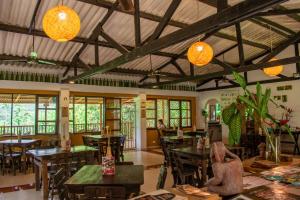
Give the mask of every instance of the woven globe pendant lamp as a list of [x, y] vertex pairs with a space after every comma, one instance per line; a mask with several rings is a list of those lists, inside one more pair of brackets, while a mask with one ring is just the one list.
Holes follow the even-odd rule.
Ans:
[[[271, 77], [279, 75], [283, 70], [283, 66], [281, 65], [277, 66], [269, 67], [263, 69], [264, 73], [269, 76], [273, 76]], [[269, 61], [274, 61], [278, 60], [276, 58], [273, 58]]]
[[61, 5], [56, 7], [55, 7], [47, 11], [43, 18], [43, 29], [46, 34], [52, 39], [59, 42], [65, 42], [73, 39], [79, 33], [80, 29], [80, 19], [77, 13], [72, 9], [66, 6]]
[[188, 60], [193, 64], [200, 67], [206, 65], [211, 62], [212, 59], [214, 55], [212, 47], [208, 44], [204, 42], [196, 42], [189, 47], [187, 54]]

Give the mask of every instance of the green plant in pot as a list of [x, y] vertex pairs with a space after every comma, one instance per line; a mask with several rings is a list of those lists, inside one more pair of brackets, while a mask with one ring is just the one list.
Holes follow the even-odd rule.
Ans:
[[[273, 139], [277, 137], [272, 129], [268, 129], [268, 122], [272, 122], [278, 127], [279, 122], [273, 117], [269, 113], [268, 109], [268, 105], [270, 102], [273, 103], [280, 109], [280, 107], [275, 102], [270, 99], [271, 93], [271, 89], [266, 89], [264, 92], [259, 81], [256, 85], [256, 93], [253, 93], [248, 90], [246, 82], [243, 76], [233, 71], [233, 75], [236, 83], [240, 85], [244, 91], [243, 95], [238, 96], [236, 103], [231, 104], [231, 105], [223, 110], [222, 115], [224, 123], [229, 126], [229, 140], [230, 144], [234, 144], [238, 143], [241, 135], [242, 125], [242, 119], [246, 114], [245, 109], [249, 115], [254, 119], [256, 125], [258, 126], [262, 133], [266, 138], [266, 146], [270, 149], [266, 151], [269, 152], [268, 158], [276, 162], [280, 162], [280, 151], [278, 151], [278, 145], [281, 146]], [[285, 125], [286, 130], [291, 134], [288, 125]], [[239, 108], [241, 105], [246, 106], [244, 110]]]

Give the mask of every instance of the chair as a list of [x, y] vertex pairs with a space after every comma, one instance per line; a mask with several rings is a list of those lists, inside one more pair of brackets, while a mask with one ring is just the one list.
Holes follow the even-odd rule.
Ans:
[[28, 148], [27, 148], [25, 152], [25, 156], [26, 160], [25, 161], [26, 165], [25, 172], [26, 174], [27, 168], [28, 170], [31, 166], [33, 170], [34, 173], [34, 165], [33, 156], [27, 151], [30, 150], [37, 149], [41, 148], [42, 142], [42, 140], [39, 140], [36, 142]]
[[194, 175], [196, 175], [198, 185], [199, 183], [200, 185], [200, 177], [198, 169], [198, 166], [197, 166], [192, 162], [190, 158], [185, 156], [178, 153], [173, 153], [176, 165], [178, 176], [180, 180], [180, 184], [190, 184], [196, 186], [196, 181], [195, 183]]
[[157, 190], [165, 188], [164, 187], [167, 175], [167, 167], [163, 165], [161, 165], [159, 175], [157, 184], [156, 188]]
[[15, 152], [12, 150], [13, 146], [9, 145], [4, 145], [3, 157], [2, 172], [3, 176], [6, 168], [8, 169], [12, 169], [13, 171], [14, 177], [16, 174], [16, 170], [18, 167], [20, 172], [21, 170], [22, 160], [22, 152]]
[[99, 200], [97, 199], [106, 200], [122, 200], [126, 199], [126, 191], [124, 187], [118, 186], [90, 186], [84, 188], [84, 199], [89, 200]]
[[124, 160], [124, 153], [123, 155], [124, 151], [126, 138], [126, 135], [123, 135], [120, 139], [120, 146], [121, 144], [120, 149], [120, 156], [122, 160], [123, 162]]
[[[111, 137], [110, 139], [111, 153], [113, 157], [114, 155], [114, 157], [116, 161], [116, 162], [120, 162], [121, 152], [121, 138], [119, 137]], [[122, 160], [124, 160], [123, 158]]]
[[107, 152], [108, 144], [108, 138], [101, 138], [97, 141], [98, 143], [99, 157], [100, 155], [99, 161], [101, 161], [101, 157], [106, 156]]
[[80, 153], [74, 154], [73, 152], [70, 164], [70, 171], [71, 175], [75, 174], [79, 169], [85, 165], [92, 164], [94, 164], [94, 152], [88, 152], [84, 153]]
[[60, 168], [51, 178], [51, 183], [52, 183], [50, 192], [51, 198], [51, 200], [53, 200], [53, 199], [55, 195], [58, 195], [59, 199], [62, 200], [66, 199], [66, 197], [67, 193], [65, 187], [64, 188], [64, 183], [67, 179], [66, 172], [63, 168]]

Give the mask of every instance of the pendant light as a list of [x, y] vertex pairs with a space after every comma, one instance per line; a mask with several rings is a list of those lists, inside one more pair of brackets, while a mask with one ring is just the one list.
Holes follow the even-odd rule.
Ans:
[[[272, 77], [275, 76], [279, 75], [283, 70], [283, 66], [281, 65], [277, 65], [279, 66], [268, 67], [263, 69], [264, 73], [267, 75]], [[271, 25], [270, 27], [270, 31], [269, 29], [270, 33], [269, 31], [270, 35], [270, 47], [272, 53], [273, 44], [271, 33]], [[276, 58], [272, 58], [271, 60], [270, 58], [270, 61], [274, 61], [278, 60]]]
[[72, 9], [68, 7], [63, 5], [63, 1], [62, 0], [62, 4], [51, 9], [47, 11], [43, 18], [43, 29], [46, 34], [52, 39], [59, 42], [63, 42], [71, 40], [79, 33], [80, 29], [80, 19], [77, 13]]
[[[199, 41], [192, 44], [189, 48], [187, 54], [188, 60], [193, 64], [200, 67], [206, 65], [211, 62], [212, 58], [213, 58], [214, 54], [212, 47], [208, 44], [204, 42], [199, 40]], [[197, 2], [197, 17], [199, 20], [199, 3]]]

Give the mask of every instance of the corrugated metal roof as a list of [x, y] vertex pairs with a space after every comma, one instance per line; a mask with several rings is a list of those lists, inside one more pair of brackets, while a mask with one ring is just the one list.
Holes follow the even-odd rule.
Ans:
[[[0, 0], [0, 22], [6, 24], [14, 25], [28, 28], [36, 4], [36, 0]], [[134, 16], [126, 13], [115, 11], [103, 27], [106, 33], [115, 40], [123, 45], [135, 46], [134, 23]], [[74, 55], [83, 44], [74, 42], [60, 43], [56, 42], [48, 38], [36, 37], [36, 50], [39, 58], [46, 59], [64, 61], [71, 61]], [[94, 28], [107, 12], [107, 9], [74, 0], [64, 0], [64, 4], [74, 9], [79, 15], [81, 19], [81, 30], [79, 36], [85, 38], [89, 37]], [[172, 19], [183, 23], [190, 24], [217, 12], [215, 8], [197, 0], [182, 0], [179, 6], [172, 17]], [[0, 31], [0, 54], [23, 56], [28, 56], [32, 42], [32, 37], [28, 35], [8, 32]], [[249, 21], [241, 22], [243, 38], [247, 40], [270, 46], [271, 39], [274, 47], [287, 39], [273, 31], [270, 37], [270, 30], [262, 27]], [[140, 0], [140, 9], [144, 12], [159, 16], [163, 16], [170, 4], [172, 0], [157, 1], [159, 0]], [[217, 54], [223, 50], [229, 48], [237, 42], [213, 36], [206, 40], [214, 49], [214, 54]], [[36, 29], [42, 30], [42, 17], [47, 10], [59, 4], [60, 0], [48, 0], [42, 2], [36, 18]], [[298, 22], [287, 16], [273, 16], [264, 18], [274, 21], [295, 31], [299, 31], [300, 27]], [[101, 65], [121, 55], [117, 50], [105, 47], [99, 47], [99, 63]], [[172, 53], [180, 53], [186, 49], [194, 42], [204, 35], [201, 35], [163, 49], [161, 51]], [[121, 66], [119, 68], [147, 70], [150, 70], [149, 58], [146, 56]], [[143, 41], [151, 35], [159, 23], [141, 18], [141, 37]], [[89, 45], [79, 57], [87, 64], [95, 64], [94, 46]], [[231, 63], [238, 63], [238, 58], [237, 47], [224, 55], [225, 61]], [[206, 67], [196, 68], [195, 74], [201, 74], [223, 69], [219, 67], [211, 64]], [[262, 52], [262, 50], [248, 45], [244, 45], [245, 53], [245, 57], [249, 58], [257, 54]], [[152, 56], [154, 69], [169, 61], [171, 58], [159, 56]], [[287, 8], [300, 8], [300, 0], [291, 0], [283, 4]], [[161, 35], [162, 37], [179, 29], [178, 27], [171, 26], [167, 26]], [[189, 64], [187, 60], [179, 59], [178, 62], [187, 74], [189, 71]], [[235, 37], [235, 27], [233, 26], [219, 31]], [[178, 73], [175, 67], [169, 66], [163, 69], [163, 71], [174, 73]], [[230, 0], [229, 4], [234, 5], [242, 1], [240, 0]], [[110, 0], [106, 2], [115, 2], [115, 0]], [[105, 40], [99, 36], [99, 40]]]

